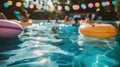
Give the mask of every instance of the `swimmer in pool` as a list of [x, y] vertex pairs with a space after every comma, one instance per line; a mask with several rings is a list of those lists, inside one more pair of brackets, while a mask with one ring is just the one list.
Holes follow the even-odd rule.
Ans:
[[76, 26], [80, 25], [79, 24], [78, 20], [80, 19], [77, 17], [74, 18], [74, 23], [71, 25]]
[[88, 13], [86, 16], [85, 21], [85, 23], [92, 24], [93, 24], [93, 22], [91, 14]]
[[29, 15], [27, 11], [26, 10], [22, 10], [21, 14], [21, 18], [20, 21], [23, 22], [28, 22], [29, 20]]
[[70, 24], [72, 22], [70, 21], [68, 16], [65, 16], [64, 23], [66, 24]]

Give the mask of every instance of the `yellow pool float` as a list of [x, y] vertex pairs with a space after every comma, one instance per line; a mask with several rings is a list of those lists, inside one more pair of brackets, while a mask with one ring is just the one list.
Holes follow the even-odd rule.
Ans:
[[20, 20], [19, 24], [21, 24], [23, 26], [27, 26], [32, 25], [32, 22], [31, 21], [25, 22], [21, 22]]
[[114, 25], [108, 24], [96, 24], [92, 25], [88, 24], [84, 24], [79, 27], [79, 32], [85, 36], [93, 37], [98, 38], [109, 38], [113, 37], [117, 34], [117, 30], [116, 27], [112, 26]]

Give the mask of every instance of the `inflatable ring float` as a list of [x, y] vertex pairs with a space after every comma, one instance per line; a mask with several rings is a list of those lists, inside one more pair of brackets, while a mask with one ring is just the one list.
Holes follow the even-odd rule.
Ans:
[[116, 27], [112, 26], [114, 25], [108, 24], [96, 24], [92, 25], [88, 24], [82, 24], [84, 25], [80, 25], [79, 30], [79, 32], [85, 36], [93, 37], [98, 38], [109, 38], [113, 37], [117, 34], [117, 30]]
[[32, 22], [28, 21], [29, 22], [21, 22], [20, 20], [19, 24], [21, 24], [23, 26], [27, 26], [32, 25]]
[[19, 24], [13, 21], [5, 20], [0, 20], [0, 37], [5, 38], [12, 38], [17, 36], [21, 34], [23, 30], [23, 27]]
[[69, 21], [65, 21], [64, 24], [73, 24]]

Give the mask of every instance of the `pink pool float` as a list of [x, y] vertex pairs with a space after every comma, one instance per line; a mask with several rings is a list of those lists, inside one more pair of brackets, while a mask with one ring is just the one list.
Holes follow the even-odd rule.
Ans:
[[0, 20], [0, 37], [5, 38], [11, 38], [19, 36], [23, 31], [23, 27], [19, 24], [13, 21], [5, 20]]

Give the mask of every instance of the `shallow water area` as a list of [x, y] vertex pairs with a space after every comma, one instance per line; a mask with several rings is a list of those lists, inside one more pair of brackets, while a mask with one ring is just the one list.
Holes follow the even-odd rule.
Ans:
[[115, 41], [115, 37], [111, 38], [96, 38], [88, 37], [84, 36], [78, 32], [78, 30], [79, 26], [66, 25], [61, 23], [59, 24], [54, 21], [53, 21], [50, 23], [48, 23], [44, 20], [33, 20], [34, 25], [24, 27], [24, 32], [18, 37], [10, 39], [0, 38], [0, 43], [1, 41], [0, 48], [0, 66], [3, 67], [119, 67], [120, 65], [120, 45], [117, 41]]

